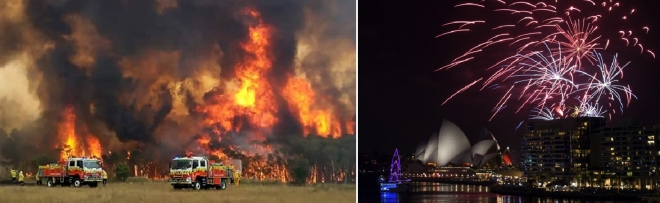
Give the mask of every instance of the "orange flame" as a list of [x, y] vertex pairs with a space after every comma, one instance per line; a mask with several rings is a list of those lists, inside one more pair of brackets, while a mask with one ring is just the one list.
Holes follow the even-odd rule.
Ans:
[[[214, 150], [208, 145], [213, 141], [219, 141], [223, 138], [218, 136], [230, 131], [240, 132], [243, 125], [238, 117], [245, 117], [252, 127], [261, 128], [270, 128], [277, 122], [276, 114], [277, 108], [271, 87], [266, 77], [272, 66], [272, 60], [269, 52], [270, 48], [271, 27], [262, 23], [259, 12], [247, 9], [246, 14], [258, 19], [258, 24], [249, 28], [249, 39], [240, 45], [247, 55], [235, 68], [235, 74], [240, 85], [237, 90], [214, 88], [210, 93], [214, 96], [207, 98], [205, 106], [199, 106], [195, 109], [205, 115], [204, 124], [213, 128], [213, 135], [205, 134], [200, 136], [197, 141], [198, 150], [223, 160], [230, 159], [222, 150]], [[250, 162], [247, 169], [244, 173], [247, 177], [257, 173], [252, 168], [263, 165], [265, 161], [261, 160], [256, 162]], [[260, 154], [267, 154], [273, 151], [271, 146], [253, 146], [252, 150], [256, 150]], [[257, 132], [250, 135], [248, 140], [252, 141], [259, 140], [266, 140], [264, 135]], [[254, 157], [257, 152], [248, 152], [243, 149], [236, 149], [229, 147], [234, 151], [240, 151], [247, 156]], [[186, 155], [193, 155], [193, 151], [187, 151]], [[282, 169], [277, 168], [278, 174], [282, 174]]]
[[[220, 125], [224, 131], [240, 131], [241, 124], [234, 121], [234, 118], [238, 116], [246, 116], [251, 125], [255, 127], [271, 127], [278, 121], [275, 115], [277, 109], [274, 103], [274, 97], [270, 85], [264, 76], [271, 70], [272, 62], [269, 51], [270, 45], [271, 27], [263, 24], [259, 18], [259, 23], [255, 26], [249, 27], [249, 40], [240, 46], [249, 54], [244, 61], [238, 64], [236, 68], [235, 74], [240, 83], [240, 87], [236, 92], [228, 94], [221, 93], [222, 91], [216, 88], [212, 91], [218, 92], [208, 102], [207, 106], [200, 106], [197, 110], [206, 114], [205, 124], [209, 126]], [[259, 13], [250, 9], [247, 13], [254, 17], [260, 17]]]
[[346, 132], [347, 130], [347, 134], [349, 134], [354, 135], [355, 133], [355, 122], [353, 121], [347, 121], [346, 128], [347, 126]]
[[[235, 104], [244, 108], [243, 112], [254, 115], [248, 117], [251, 124], [260, 127], [271, 127], [277, 120], [274, 114], [277, 112], [270, 86], [268, 82], [264, 76], [269, 72], [272, 66], [272, 62], [268, 50], [270, 46], [271, 29], [259, 20], [258, 25], [249, 28], [249, 41], [241, 46], [250, 56], [236, 66], [235, 73], [240, 82], [240, 90], [234, 96]], [[255, 17], [261, 16], [255, 11], [250, 11], [250, 14]]]
[[[185, 151], [187, 155], [191, 155], [195, 152], [203, 152], [209, 155], [213, 155], [221, 159], [228, 159], [227, 155], [221, 150], [215, 150], [208, 145], [219, 140], [230, 131], [241, 132], [243, 125], [243, 119], [250, 127], [267, 130], [278, 122], [276, 115], [278, 111], [273, 87], [269, 83], [267, 76], [272, 69], [273, 57], [271, 52], [273, 27], [264, 23], [259, 12], [248, 8], [243, 13], [255, 19], [256, 24], [249, 26], [249, 39], [241, 43], [241, 47], [247, 54], [235, 68], [235, 76], [238, 83], [235, 88], [216, 87], [206, 95], [204, 105], [197, 106], [195, 110], [204, 114], [204, 125], [211, 128], [212, 132], [200, 136], [196, 143], [199, 148]], [[313, 133], [326, 137], [339, 138], [344, 130], [350, 133], [354, 131], [354, 122], [344, 123], [336, 114], [336, 109], [324, 105], [323, 101], [319, 102], [315, 101], [315, 93], [311, 86], [305, 79], [291, 77], [282, 92], [283, 96], [302, 124], [305, 135]], [[244, 177], [261, 179], [276, 179], [285, 182], [290, 178], [285, 164], [266, 158], [265, 154], [273, 154], [273, 147], [268, 145], [255, 145], [245, 149], [229, 145], [229, 149], [244, 155], [250, 159], [242, 172]], [[249, 141], [263, 141], [267, 139], [262, 131], [257, 130], [247, 135]]]
[[77, 140], [75, 132], [75, 124], [76, 116], [73, 107], [67, 106], [64, 111], [63, 116], [63, 121], [59, 124], [58, 134], [60, 139], [64, 140], [64, 147], [61, 153], [60, 158], [65, 159], [71, 154], [77, 154], [76, 147], [77, 149]]
[[[298, 77], [289, 77], [286, 87], [283, 90], [282, 94], [287, 101], [291, 110], [298, 114], [298, 118], [302, 125], [305, 137], [311, 132], [312, 132], [324, 137], [340, 138], [342, 130], [341, 127], [341, 122], [335, 117], [332, 109], [315, 109], [315, 93], [310, 84], [304, 78]], [[347, 127], [349, 131], [353, 131], [352, 128]]]
[[[101, 157], [102, 152], [102, 148], [99, 140], [95, 137], [92, 136], [94, 135], [89, 135], [85, 138], [87, 139], [87, 143], [89, 150], [90, 154], [89, 155], [96, 157]], [[84, 154], [83, 155], [84, 157]]]
[[57, 147], [62, 147], [62, 150], [60, 154], [60, 159], [65, 159], [71, 156], [92, 156], [101, 157], [102, 151], [102, 147], [98, 138], [91, 134], [84, 134], [87, 130], [86, 126], [81, 127], [84, 132], [76, 132], [76, 115], [73, 106], [68, 106], [64, 109], [62, 120], [58, 127], [58, 134], [59, 142]]

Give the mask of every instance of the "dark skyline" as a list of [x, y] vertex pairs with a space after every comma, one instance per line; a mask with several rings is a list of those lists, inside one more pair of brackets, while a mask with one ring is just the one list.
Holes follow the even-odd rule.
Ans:
[[[434, 70], [449, 63], [455, 58], [483, 40], [472, 40], [466, 35], [458, 34], [448, 37], [435, 38], [435, 36], [450, 30], [442, 25], [454, 20], [464, 20], [466, 15], [453, 7], [459, 2], [473, 2], [471, 1], [438, 1], [425, 0], [412, 2], [400, 1], [387, 1], [380, 4], [360, 7], [361, 14], [360, 23], [360, 88], [361, 108], [359, 154], [371, 153], [376, 150], [380, 153], [392, 153], [396, 147], [400, 153], [412, 153], [419, 142], [427, 140], [431, 133], [438, 131], [443, 118], [453, 122], [462, 129], [473, 145], [479, 133], [484, 127], [490, 130], [503, 148], [509, 146], [514, 152], [514, 159], [519, 156], [520, 143], [525, 124], [515, 131], [516, 126], [522, 121], [528, 121], [529, 108], [516, 114], [510, 109], [500, 112], [489, 122], [491, 111], [503, 94], [499, 91], [471, 89], [457, 96], [441, 107], [442, 102], [459, 89], [478, 78], [490, 76], [493, 72], [484, 70], [489, 64], [471, 63], [455, 67], [447, 71], [434, 72]], [[655, 79], [660, 75], [657, 59], [653, 59], [647, 55], [640, 55], [632, 48], [611, 47], [610, 52], [605, 54], [619, 53], [619, 61], [631, 62], [626, 69], [622, 83], [628, 83], [639, 99], [633, 99], [629, 107], [624, 109], [624, 114], [617, 112], [608, 123], [615, 123], [622, 119], [631, 118], [637, 119], [643, 124], [655, 124], [660, 122], [660, 118], [656, 115], [660, 110], [660, 106], [656, 104], [660, 98], [654, 89], [660, 85], [660, 80]], [[652, 50], [660, 50], [657, 41], [653, 36], [660, 30], [658, 23], [650, 20], [660, 18], [658, 13], [651, 9], [660, 6], [658, 1], [628, 1], [627, 5], [636, 5], [636, 17], [629, 23], [646, 23], [650, 28], [650, 33], [644, 37], [644, 46]], [[604, 60], [609, 63], [612, 58]], [[487, 61], [491, 64], [497, 61]]]

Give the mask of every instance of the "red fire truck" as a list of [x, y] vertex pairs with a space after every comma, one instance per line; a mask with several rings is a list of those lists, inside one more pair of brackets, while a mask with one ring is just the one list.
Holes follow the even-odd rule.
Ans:
[[39, 167], [40, 173], [37, 182], [45, 182], [48, 187], [52, 187], [56, 185], [66, 186], [71, 185], [75, 187], [80, 187], [83, 185], [88, 185], [91, 187], [96, 187], [103, 181], [101, 163], [100, 159], [93, 157], [79, 157], [77, 158], [68, 158], [67, 160], [63, 160], [57, 163], [54, 163]]
[[233, 182], [233, 175], [234, 167], [225, 165], [221, 163], [215, 163], [205, 157], [189, 156], [191, 157], [178, 157], [173, 159], [170, 164], [170, 177], [169, 182], [175, 190], [186, 188], [191, 188], [197, 190], [213, 188], [221, 190], [225, 190], [228, 184]]

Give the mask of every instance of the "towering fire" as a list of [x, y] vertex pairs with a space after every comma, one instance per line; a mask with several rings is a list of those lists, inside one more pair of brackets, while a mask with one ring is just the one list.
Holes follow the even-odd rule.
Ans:
[[219, 127], [218, 132], [234, 131], [238, 132], [243, 127], [239, 120], [237, 123], [235, 117], [243, 117], [247, 118], [251, 126], [263, 128], [272, 127], [277, 121], [275, 114], [277, 110], [276, 104], [274, 100], [272, 90], [266, 78], [271, 68], [271, 62], [269, 50], [269, 43], [271, 28], [263, 23], [258, 12], [253, 10], [246, 10], [245, 12], [257, 20], [257, 24], [249, 27], [249, 40], [241, 46], [247, 55], [243, 61], [238, 63], [235, 68], [235, 74], [237, 79], [233, 82], [239, 83], [239, 88], [233, 92], [231, 89], [223, 90], [217, 88], [212, 91], [207, 93], [209, 97], [206, 104], [198, 107], [198, 110], [205, 114], [205, 123], [209, 126]]
[[205, 153], [217, 156], [222, 159], [227, 158], [222, 149], [209, 147], [211, 141], [222, 142], [222, 136], [229, 132], [242, 132], [244, 118], [248, 123], [257, 132], [251, 134], [250, 140], [265, 140], [264, 135], [258, 130], [272, 127], [277, 121], [275, 114], [277, 110], [271, 87], [266, 77], [272, 67], [271, 57], [269, 52], [270, 46], [271, 28], [262, 22], [260, 15], [257, 11], [248, 9], [243, 12], [258, 21], [255, 25], [249, 27], [249, 38], [246, 42], [241, 44], [241, 48], [247, 53], [244, 59], [235, 66], [235, 73], [236, 79], [230, 82], [237, 83], [238, 89], [216, 87], [211, 91], [206, 93], [207, 97], [205, 103], [197, 107], [197, 111], [204, 113], [204, 124], [213, 130], [209, 133], [204, 133], [197, 139], [198, 149]]
[[67, 106], [63, 113], [62, 120], [59, 126], [58, 133], [59, 137], [63, 142], [57, 144], [63, 144], [62, 147], [63, 149], [60, 158], [65, 160], [68, 156], [78, 154], [78, 151], [75, 150], [78, 149], [78, 144], [75, 129], [75, 122], [76, 118], [74, 110], [72, 106]]
[[249, 40], [241, 46], [248, 55], [243, 62], [239, 63], [235, 69], [237, 77], [240, 83], [240, 90], [234, 96], [235, 104], [239, 106], [238, 110], [247, 115], [251, 125], [258, 127], [272, 127], [277, 120], [274, 115], [277, 111], [275, 104], [271, 87], [265, 77], [270, 72], [272, 65], [270, 53], [270, 48], [271, 28], [263, 23], [260, 14], [256, 11], [247, 9], [245, 12], [257, 20], [257, 24], [249, 27]]
[[62, 149], [59, 159], [65, 159], [70, 156], [90, 156], [101, 157], [102, 149], [100, 142], [94, 135], [87, 133], [87, 126], [81, 126], [82, 132], [77, 131], [77, 126], [75, 110], [72, 105], [67, 105], [62, 114], [62, 119], [58, 127], [58, 137], [59, 141], [57, 147]]

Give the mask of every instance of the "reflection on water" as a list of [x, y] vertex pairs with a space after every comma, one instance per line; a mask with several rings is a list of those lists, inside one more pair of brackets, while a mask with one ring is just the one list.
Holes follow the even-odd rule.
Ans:
[[382, 192], [380, 196], [381, 202], [385, 203], [396, 202], [416, 202], [420, 203], [443, 202], [499, 202], [503, 203], [514, 202], [523, 202], [522, 197], [518, 197], [489, 193], [489, 186], [466, 185], [435, 183], [413, 183], [412, 193], [408, 194], [401, 194], [389, 192]]
[[414, 182], [416, 183], [412, 183], [413, 187], [412, 193], [428, 192], [447, 193], [445, 192], [458, 193], [487, 193], [490, 191], [488, 186], [465, 185], [451, 184], [433, 183], [429, 183], [423, 182], [425, 183]]
[[594, 201], [569, 199], [565, 200], [563, 199], [541, 198], [515, 196], [507, 195], [502, 195], [491, 193], [488, 186], [463, 185], [457, 184], [427, 183], [413, 183], [413, 188], [411, 193], [403, 193], [401, 194], [389, 192], [380, 192], [377, 179], [378, 175], [365, 174], [359, 176], [358, 188], [358, 202], [380, 202], [384, 203], [397, 202], [426, 203], [434, 203], [438, 202], [447, 203], [453, 202], [464, 203], [629, 203], [625, 201]]
[[[595, 201], [568, 199], [538, 198], [507, 195], [501, 195], [489, 192], [489, 186], [462, 185], [435, 183], [414, 183], [412, 193], [380, 192], [380, 202], [385, 203], [403, 202], [426, 203], [446, 202], [471, 203], [611, 203], [623, 203], [626, 201]], [[368, 202], [379, 202], [377, 201], [365, 201]]]

